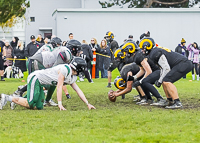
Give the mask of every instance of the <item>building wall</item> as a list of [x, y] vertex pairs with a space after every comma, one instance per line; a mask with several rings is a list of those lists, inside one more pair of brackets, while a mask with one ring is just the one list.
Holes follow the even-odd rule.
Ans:
[[20, 37], [18, 38], [24, 42], [25, 40], [25, 20], [23, 21], [22, 22], [17, 24], [13, 27], [12, 28], [8, 28], [5, 33], [4, 33], [2, 29], [0, 27], [0, 41], [3, 37], [4, 38], [7, 40], [11, 41], [13, 37]]
[[[120, 9], [116, 10], [110, 10], [100, 9], [102, 10], [76, 9], [72, 10], [66, 9], [58, 9], [55, 16], [57, 24], [57, 36], [61, 37], [63, 40], [67, 40], [66, 34], [67, 36], [70, 32], [74, 33], [74, 38], [81, 41], [84, 39], [89, 42], [92, 37], [96, 37], [99, 43], [103, 38], [108, 30], [114, 32], [115, 38], [119, 44], [122, 44], [124, 39], [127, 39], [128, 35], [131, 34], [134, 36], [134, 41], [139, 40], [140, 35], [148, 29], [151, 33], [151, 37], [155, 38], [155, 42], [162, 46], [169, 48], [174, 50], [175, 48], [181, 40], [181, 38], [185, 38], [187, 44], [195, 41], [200, 44], [200, 40], [197, 34], [200, 32], [200, 28], [198, 23], [200, 22], [200, 10], [196, 9], [138, 9], [124, 10]], [[64, 19], [65, 15], [68, 19]]]
[[[55, 9], [60, 8], [81, 8], [81, 0], [42, 0], [31, 0], [30, 3], [30, 8], [27, 9], [26, 17], [28, 20], [25, 31], [26, 37], [26, 43], [27, 45], [30, 41], [30, 36], [35, 34], [36, 38], [38, 34], [42, 34], [44, 37], [44, 33], [47, 32], [52, 32], [51, 28], [55, 27], [54, 26], [54, 19], [52, 18], [52, 14]], [[30, 22], [30, 17], [35, 17], [35, 22]], [[43, 28], [43, 30], [39, 30], [39, 28]], [[47, 29], [45, 32], [44, 29], [47, 28]]]

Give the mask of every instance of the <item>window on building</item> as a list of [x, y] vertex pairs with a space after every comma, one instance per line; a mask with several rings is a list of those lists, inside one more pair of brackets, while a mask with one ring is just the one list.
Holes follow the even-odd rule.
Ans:
[[30, 17], [30, 22], [35, 22], [35, 17]]

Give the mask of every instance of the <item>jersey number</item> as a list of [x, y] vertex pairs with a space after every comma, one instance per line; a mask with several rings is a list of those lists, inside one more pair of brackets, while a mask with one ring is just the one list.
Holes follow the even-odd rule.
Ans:
[[157, 47], [160, 48], [168, 52], [171, 52], [171, 50], [167, 48], [163, 47]]

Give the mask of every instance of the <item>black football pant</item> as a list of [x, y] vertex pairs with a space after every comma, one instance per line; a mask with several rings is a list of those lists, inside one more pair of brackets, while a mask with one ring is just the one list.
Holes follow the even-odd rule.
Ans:
[[152, 99], [150, 93], [158, 99], [160, 98], [163, 99], [162, 97], [157, 90], [153, 85], [157, 79], [158, 80], [160, 77], [160, 70], [157, 70], [153, 72], [152, 73], [142, 80], [142, 85], [141, 85], [144, 92], [147, 98], [148, 99]]

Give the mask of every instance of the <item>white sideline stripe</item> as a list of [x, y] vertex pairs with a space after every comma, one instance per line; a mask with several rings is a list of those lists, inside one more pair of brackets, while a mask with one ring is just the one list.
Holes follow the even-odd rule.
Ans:
[[31, 84], [30, 98], [29, 101], [30, 103], [33, 99], [34, 93], [35, 83], [37, 79], [37, 77], [35, 76], [32, 81]]

